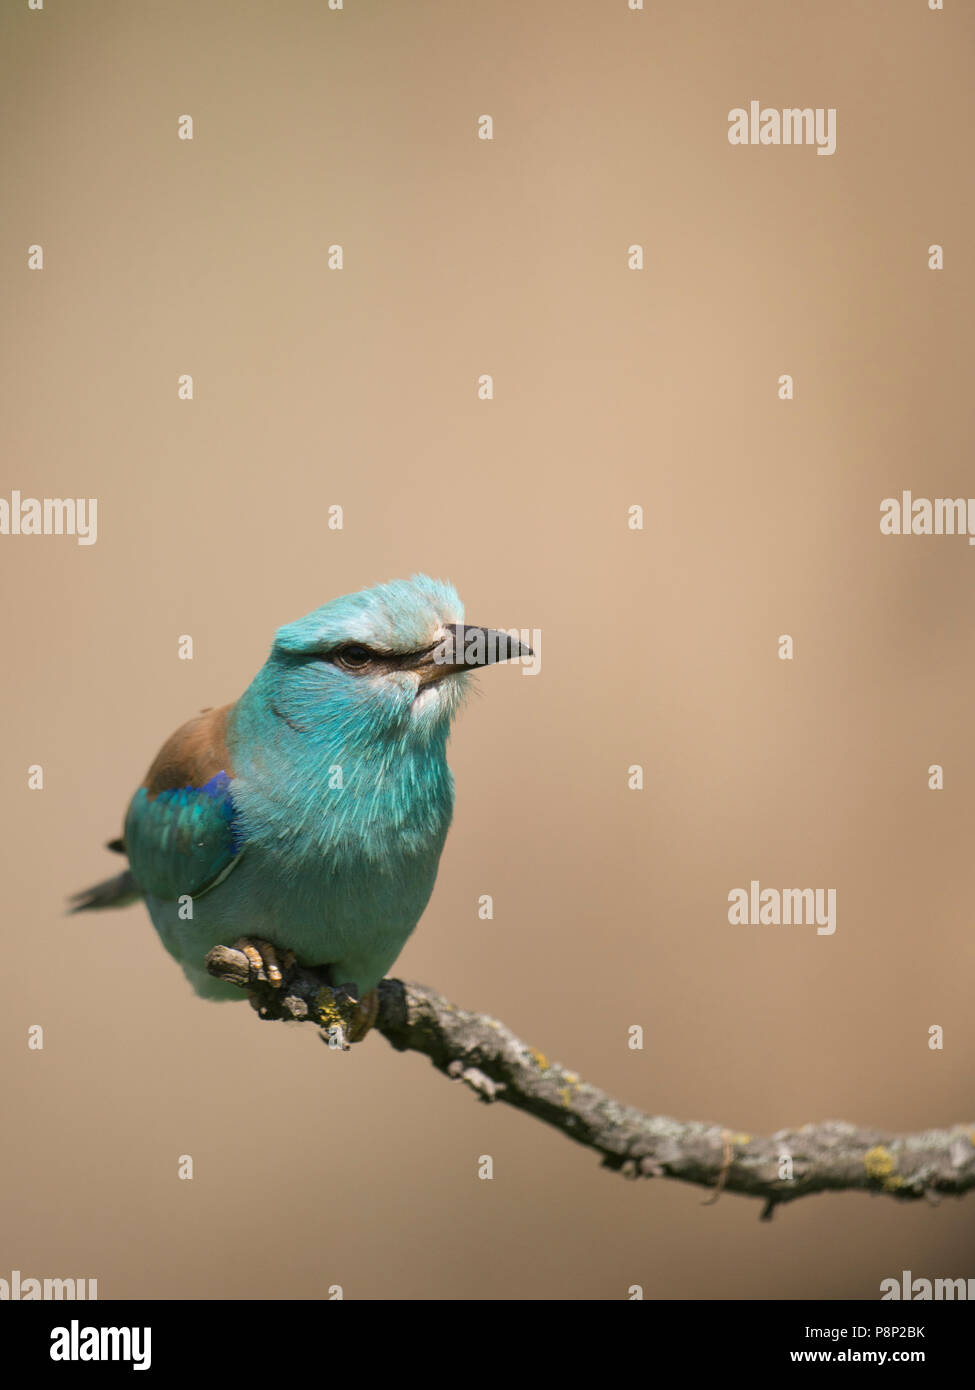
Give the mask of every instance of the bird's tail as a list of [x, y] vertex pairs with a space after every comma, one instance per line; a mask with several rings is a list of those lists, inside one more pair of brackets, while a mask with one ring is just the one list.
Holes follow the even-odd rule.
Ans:
[[86, 910], [121, 907], [140, 899], [143, 894], [129, 869], [120, 874], [73, 895], [70, 900], [71, 904], [69, 911], [73, 913]]

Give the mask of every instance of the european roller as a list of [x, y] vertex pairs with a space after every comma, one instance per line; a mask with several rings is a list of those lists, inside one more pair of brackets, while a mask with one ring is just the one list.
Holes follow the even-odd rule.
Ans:
[[419, 575], [337, 598], [276, 632], [268, 660], [234, 704], [202, 711], [165, 742], [127, 808], [123, 837], [110, 846], [128, 856], [129, 870], [76, 896], [75, 910], [119, 906], [142, 897], [166, 950], [178, 961], [198, 994], [208, 998], [243, 998], [240, 990], [207, 974], [204, 957], [215, 944], [238, 945], [272, 984], [281, 984], [281, 955], [309, 966], [326, 967], [331, 984], [355, 983], [365, 998], [393, 964], [429, 901], [453, 810], [453, 779], [446, 760], [446, 740], [473, 668], [532, 652], [505, 632], [465, 625], [463, 606], [452, 585]]

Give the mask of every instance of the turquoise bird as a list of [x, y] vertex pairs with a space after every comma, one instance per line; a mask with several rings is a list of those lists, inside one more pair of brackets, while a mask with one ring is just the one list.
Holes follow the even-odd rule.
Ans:
[[332, 985], [354, 983], [365, 997], [393, 964], [429, 901], [453, 808], [453, 779], [446, 760], [446, 739], [474, 667], [533, 653], [507, 633], [465, 625], [463, 605], [451, 584], [418, 575], [340, 597], [276, 632], [269, 657], [245, 693], [233, 704], [205, 710], [185, 724], [164, 744], [128, 807], [122, 839], [110, 845], [128, 856], [129, 870], [74, 897], [74, 911], [122, 905], [142, 897], [165, 947], [180, 964], [197, 993], [208, 998], [242, 998], [240, 990], [207, 974], [204, 957], [215, 944], [239, 945], [272, 985], [282, 981], [279, 951], [305, 965], [327, 967]]

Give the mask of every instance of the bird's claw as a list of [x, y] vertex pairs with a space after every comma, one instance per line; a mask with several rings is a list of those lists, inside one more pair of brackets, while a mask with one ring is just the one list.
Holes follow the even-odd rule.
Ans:
[[316, 1003], [323, 1039], [332, 1048], [348, 1051], [351, 1044], [363, 1040], [375, 1022], [378, 1014], [379, 1000], [378, 991], [374, 988], [359, 999], [356, 985], [345, 984], [335, 987], [323, 985], [316, 996]]
[[249, 963], [252, 983], [266, 983], [276, 989], [282, 986], [284, 976], [295, 964], [295, 953], [289, 950], [283, 952], [280, 957], [274, 945], [266, 940], [255, 938], [244, 938], [235, 943], [235, 948], [245, 955]]
[[350, 1026], [349, 1038], [350, 1042], [358, 1042], [363, 1040], [375, 1023], [379, 1013], [379, 996], [377, 988], [367, 992], [358, 1003], [355, 1015]]

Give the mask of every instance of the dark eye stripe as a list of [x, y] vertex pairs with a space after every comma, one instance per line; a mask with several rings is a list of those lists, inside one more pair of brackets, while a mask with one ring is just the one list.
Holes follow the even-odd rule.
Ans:
[[434, 643], [417, 651], [401, 652], [376, 651], [361, 643], [348, 643], [322, 655], [326, 659], [346, 671], [360, 673], [368, 670], [374, 673], [385, 673], [401, 669], [414, 667], [434, 650], [439, 643]]
[[373, 658], [374, 654], [367, 648], [359, 644], [351, 644], [335, 652], [335, 659], [341, 664], [351, 667], [358, 668], [365, 667]]

